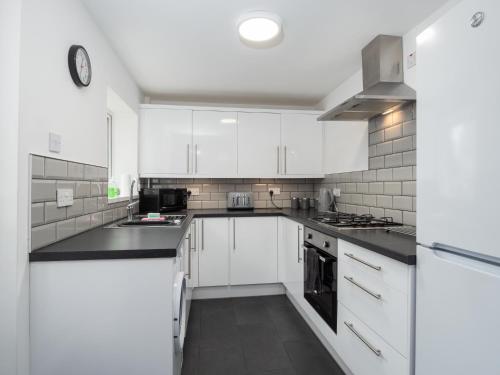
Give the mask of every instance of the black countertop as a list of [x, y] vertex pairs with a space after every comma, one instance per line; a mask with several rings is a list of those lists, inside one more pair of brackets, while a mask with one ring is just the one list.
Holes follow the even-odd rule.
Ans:
[[97, 259], [153, 258], [164, 257], [175, 257], [179, 246], [193, 218], [226, 217], [279, 216], [283, 216], [296, 221], [306, 226], [337, 238], [345, 240], [409, 265], [416, 265], [416, 238], [380, 229], [360, 230], [339, 230], [327, 225], [314, 222], [309, 219], [317, 214], [313, 209], [309, 211], [286, 209], [258, 209], [250, 211], [229, 211], [225, 209], [207, 210], [190, 210], [184, 213], [188, 215], [182, 226], [175, 228], [170, 227], [160, 228], [115, 228], [111, 229], [100, 227], [34, 251], [30, 252], [30, 261], [86, 260]]

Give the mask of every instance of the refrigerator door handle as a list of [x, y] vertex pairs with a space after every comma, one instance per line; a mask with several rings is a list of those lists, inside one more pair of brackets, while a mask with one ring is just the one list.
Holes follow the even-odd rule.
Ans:
[[430, 249], [436, 252], [448, 253], [456, 256], [472, 260], [472, 261], [486, 263], [500, 268], [500, 259], [477, 253], [466, 250], [449, 245], [436, 242], [432, 242]]

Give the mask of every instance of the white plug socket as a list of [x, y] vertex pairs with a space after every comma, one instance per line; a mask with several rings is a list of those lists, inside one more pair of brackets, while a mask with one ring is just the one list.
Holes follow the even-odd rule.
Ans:
[[269, 193], [271, 191], [273, 191], [273, 195], [280, 195], [280, 188], [277, 188], [272, 187], [268, 188]]

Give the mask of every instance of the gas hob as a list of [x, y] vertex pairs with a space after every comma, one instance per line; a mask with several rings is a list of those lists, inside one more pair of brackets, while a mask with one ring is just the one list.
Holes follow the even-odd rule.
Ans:
[[393, 217], [386, 217], [376, 218], [372, 215], [368, 214], [362, 215], [351, 214], [336, 212], [332, 212], [330, 213], [325, 213], [309, 219], [315, 222], [332, 226], [339, 229], [372, 229], [394, 227], [402, 226], [402, 224], [394, 222]]

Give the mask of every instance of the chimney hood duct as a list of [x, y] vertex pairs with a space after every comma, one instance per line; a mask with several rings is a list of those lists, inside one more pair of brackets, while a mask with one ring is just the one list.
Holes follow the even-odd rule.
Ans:
[[362, 50], [363, 91], [320, 116], [317, 121], [352, 121], [367, 120], [375, 116], [393, 111], [407, 103], [416, 101], [416, 91], [405, 84], [403, 78], [403, 46], [401, 37], [385, 35], [379, 35]]

